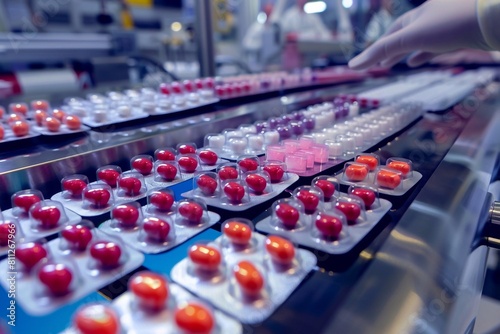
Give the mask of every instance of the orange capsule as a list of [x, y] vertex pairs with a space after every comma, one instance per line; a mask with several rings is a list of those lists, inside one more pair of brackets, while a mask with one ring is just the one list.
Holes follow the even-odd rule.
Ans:
[[28, 109], [27, 105], [24, 103], [13, 103], [9, 105], [9, 108], [10, 112], [14, 113], [18, 113], [24, 116], [26, 116]]
[[186, 333], [206, 334], [211, 333], [214, 327], [214, 319], [211, 311], [205, 307], [201, 305], [193, 303], [190, 303], [185, 306], [176, 310], [175, 315], [175, 321], [180, 330]]
[[140, 306], [147, 309], [156, 310], [162, 309], [166, 304], [168, 296], [168, 283], [164, 277], [155, 273], [144, 271], [146, 272], [141, 272], [133, 276], [129, 282], [129, 289], [136, 297]]
[[0, 107], [0, 120], [4, 117], [5, 113], [6, 113], [4, 108], [1, 106]]
[[389, 167], [397, 170], [401, 172], [403, 176], [407, 176], [410, 171], [411, 171], [411, 167], [409, 163], [402, 161], [397, 161], [395, 160], [390, 162], [386, 165]]
[[31, 102], [31, 106], [33, 110], [39, 110], [48, 111], [49, 107], [49, 105], [48, 101], [42, 100], [36, 100]]
[[63, 122], [66, 115], [66, 114], [63, 110], [59, 109], [54, 109], [52, 113], [54, 117], [58, 119], [61, 122]]
[[57, 118], [51, 117], [46, 117], [45, 122], [45, 124], [47, 128], [50, 132], [58, 132], [60, 128], [61, 124], [61, 123]]
[[291, 242], [283, 238], [276, 236], [270, 236], [266, 238], [266, 249], [270, 256], [271, 256], [272, 260], [278, 263], [286, 265], [290, 264], [293, 260], [295, 256], [295, 248]]
[[384, 188], [394, 189], [398, 187], [400, 185], [401, 181], [401, 177], [399, 173], [399, 172], [382, 169], [378, 172], [377, 177], [377, 182], [380, 187], [386, 187]]
[[47, 113], [43, 110], [36, 110], [35, 113], [34, 117], [37, 125], [39, 126], [43, 126], [43, 123], [46, 117], [47, 117]]
[[68, 128], [68, 129], [72, 130], [76, 130], [80, 129], [81, 125], [81, 121], [79, 117], [74, 115], [70, 115], [66, 116], [64, 121]]
[[201, 269], [213, 271], [217, 269], [221, 262], [221, 254], [216, 248], [209, 246], [198, 244], [191, 246], [188, 255], [192, 262]]
[[79, 333], [86, 334], [93, 334], [97, 333], [104, 334], [118, 334], [120, 330], [120, 326], [118, 317], [112, 309], [106, 306], [98, 304], [83, 307], [77, 312], [74, 319], [74, 326], [78, 331]]
[[225, 224], [223, 228], [223, 233], [235, 244], [243, 245], [247, 245], [250, 240], [252, 235], [252, 231], [249, 225], [237, 221], [233, 221]]
[[259, 295], [264, 285], [264, 280], [261, 274], [255, 266], [251, 262], [247, 261], [241, 261], [235, 266], [233, 271], [235, 279], [245, 294], [252, 296]]
[[367, 166], [366, 165], [358, 164], [351, 164], [345, 169], [344, 173], [348, 180], [353, 181], [363, 181], [367, 176], [369, 171]]
[[355, 161], [359, 163], [362, 163], [368, 165], [370, 171], [371, 171], [375, 170], [379, 163], [377, 158], [375, 156], [369, 155], [361, 155], [357, 157]]
[[9, 114], [7, 122], [10, 124], [19, 121], [24, 121], [24, 117], [20, 114], [16, 113], [12, 113], [10, 114]]

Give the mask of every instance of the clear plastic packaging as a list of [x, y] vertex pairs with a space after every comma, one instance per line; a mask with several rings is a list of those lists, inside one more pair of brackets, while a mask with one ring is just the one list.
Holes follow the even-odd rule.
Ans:
[[188, 143], [181, 143], [176, 146], [176, 149], [178, 153], [183, 155], [188, 154], [195, 154], [197, 149], [197, 147], [195, 143], [190, 142]]
[[387, 167], [398, 170], [401, 174], [404, 179], [411, 179], [413, 176], [413, 164], [411, 160], [402, 158], [397, 158], [393, 157], [388, 159], [387, 158], [386, 165]]
[[155, 151], [154, 155], [156, 162], [157, 160], [166, 161], [175, 161], [176, 157], [176, 152], [174, 148], [168, 147], [164, 147], [166, 148], [160, 148], [156, 150]]
[[127, 202], [125, 203], [121, 203], [114, 206], [111, 211], [111, 228], [121, 231], [135, 230], [139, 229], [139, 226], [143, 219], [143, 215], [141, 205], [137, 202]]
[[[55, 239], [47, 243], [39, 240], [27, 240], [17, 245], [16, 254], [17, 262], [20, 267], [17, 271], [16, 290], [17, 301], [27, 314], [40, 316], [51, 313], [60, 308], [81, 299], [87, 295], [125, 275], [141, 265], [144, 259], [143, 255], [131, 249], [126, 248], [113, 238], [96, 230], [93, 239], [89, 244], [86, 251], [68, 253], [67, 249], [61, 249], [61, 240]], [[48, 267], [44, 279], [46, 283], [40, 283], [40, 271], [46, 264], [55, 266]], [[8, 273], [8, 258], [0, 262], [0, 270]], [[8, 280], [1, 280], [0, 284], [8, 290]], [[71, 267], [71, 279], [64, 269]], [[23, 269], [23, 262], [29, 264], [30, 270]], [[98, 249], [93, 248], [101, 242], [103, 247]], [[119, 244], [122, 246], [118, 252], [114, 247]], [[58, 275], [54, 276], [54, 270]]]
[[27, 238], [16, 245], [16, 249], [15, 254], [17, 260], [15, 265], [17, 271], [21, 273], [22, 277], [30, 275], [30, 274], [33, 269], [38, 263], [44, 259], [51, 257], [51, 253], [47, 245], [46, 239], [40, 238]]
[[178, 202], [177, 208], [177, 212], [175, 218], [175, 223], [180, 226], [192, 227], [196, 226], [200, 226], [209, 222], [209, 218], [207, 208], [205, 202], [201, 199], [196, 198], [192, 199], [185, 199]]
[[83, 191], [89, 182], [88, 178], [84, 175], [80, 174], [75, 174], [68, 176], [64, 177], [61, 181], [61, 187], [63, 191], [63, 197], [68, 198], [81, 199]]
[[377, 210], [380, 206], [380, 202], [378, 190], [377, 188], [367, 185], [351, 185], [348, 190], [348, 194], [356, 196], [360, 198], [363, 202], [366, 210]]
[[237, 162], [238, 167], [241, 173], [244, 173], [252, 171], [256, 171], [260, 170], [260, 160], [257, 156], [253, 155], [243, 155], [238, 157]]
[[380, 164], [378, 155], [366, 153], [356, 155], [355, 162], [366, 164], [369, 168], [370, 173], [371, 172], [375, 171], [375, 170]]
[[320, 187], [312, 186], [301, 186], [295, 189], [293, 193], [293, 197], [301, 202], [304, 209], [305, 214], [309, 215], [314, 214], [316, 210], [323, 208], [324, 204], [324, 196], [323, 192]]
[[398, 170], [386, 167], [378, 167], [375, 172], [374, 182], [376, 186], [382, 189], [401, 190], [402, 186], [403, 174]]
[[56, 201], [50, 200], [44, 200], [35, 204], [30, 207], [29, 215], [31, 222], [31, 230], [35, 232], [39, 232], [54, 231], [56, 232], [69, 222], [68, 216], [66, 215], [66, 211], [61, 203]]
[[202, 148], [204, 149], [199, 149], [197, 150], [197, 154], [202, 165], [211, 166], [216, 166], [219, 161], [219, 157], [216, 151], [212, 149], [208, 148]]
[[34, 269], [35, 282], [34, 291], [32, 298], [40, 300], [39, 303], [44, 301], [50, 303], [50, 300], [62, 298], [66, 297], [72, 294], [79, 288], [83, 281], [76, 263], [70, 258], [58, 258], [43, 259], [38, 263]]
[[287, 170], [287, 166], [284, 162], [271, 160], [267, 160], [265, 161], [264, 161], [262, 165], [263, 165], [262, 170], [267, 172], [269, 175], [272, 183], [278, 183], [287, 180], [288, 176]]
[[217, 173], [213, 172], [197, 172], [193, 180], [193, 191], [195, 197], [205, 197], [218, 198], [220, 195], [220, 191]]
[[220, 249], [217, 245], [222, 244], [228, 246], [226, 236], [222, 236], [213, 243], [205, 244], [197, 244], [191, 248], [188, 258], [181, 261], [172, 269], [171, 276], [173, 280], [225, 312], [243, 322], [252, 324], [261, 322], [282, 304], [316, 264], [316, 259], [314, 255], [306, 250], [296, 249], [293, 244], [282, 238], [274, 236], [266, 237], [255, 233], [252, 237], [256, 245], [250, 249], [244, 247], [240, 248], [235, 248], [231, 246]]
[[228, 180], [238, 180], [240, 177], [239, 168], [238, 164], [229, 162], [227, 163], [223, 163], [218, 166], [216, 171], [218, 177], [221, 183], [222, 182]]
[[320, 244], [333, 245], [346, 242], [349, 240], [349, 233], [347, 230], [347, 220], [345, 216], [341, 211], [334, 209], [329, 209], [327, 210], [321, 210], [316, 212], [313, 218], [312, 223], [311, 236], [314, 241]]
[[[217, 334], [231, 333], [242, 334], [242, 328], [240, 323], [195, 297], [179, 285], [169, 282], [161, 276], [152, 272], [142, 271], [133, 276], [129, 284], [129, 290], [113, 301], [114, 311], [110, 308], [94, 311], [107, 316], [109, 327], [120, 328], [125, 332], [135, 333], [144, 332], [146, 327], [149, 334], [171, 334], [195, 332]], [[75, 334], [73, 331], [65, 334]], [[156, 303], [161, 307], [155, 308]]]
[[96, 210], [96, 212], [103, 213], [108, 211], [114, 205], [115, 201], [112, 189], [109, 185], [96, 183], [97, 184], [90, 184], [84, 189], [82, 197], [83, 199], [82, 208], [89, 211]]
[[133, 200], [143, 196], [147, 193], [147, 188], [142, 173], [134, 171], [126, 171], [121, 174], [118, 179], [118, 186], [116, 194], [117, 195], [117, 199], [124, 198], [128, 200]]
[[311, 185], [312, 185], [321, 189], [323, 193], [324, 198], [324, 202], [329, 202], [333, 201], [338, 194], [339, 190], [339, 186], [338, 181], [335, 177], [324, 175], [322, 175], [317, 177], [312, 180]]
[[370, 182], [369, 170], [369, 166], [365, 164], [354, 162], [348, 162], [344, 164], [344, 169], [342, 175], [342, 180], [350, 182]]
[[175, 194], [171, 189], [167, 188], [155, 188], [148, 190], [147, 201], [147, 205], [145, 209], [145, 213], [157, 216], [167, 216], [175, 214], [176, 203], [175, 202]]
[[[298, 244], [323, 251], [330, 254], [345, 254], [352, 250], [381, 220], [391, 207], [391, 203], [383, 199], [379, 199], [379, 206], [375, 209], [364, 212], [363, 218], [357, 218], [355, 224], [349, 225], [345, 214], [334, 207], [330, 203], [324, 209], [318, 210], [313, 215], [309, 216], [304, 225], [308, 228], [296, 229], [279, 228], [276, 223], [276, 217], [273, 215], [264, 219], [256, 224], [256, 230], [268, 233], [274, 233], [278, 231]], [[339, 194], [337, 197], [344, 198], [348, 198], [352, 201], [356, 201], [358, 206], [362, 206], [362, 200], [354, 195]]]
[[11, 212], [14, 217], [27, 217], [31, 206], [43, 200], [44, 200], [43, 194], [38, 190], [34, 189], [23, 190], [19, 191], [12, 195], [11, 200], [12, 208]]
[[98, 168], [96, 173], [98, 181], [102, 181], [108, 185], [112, 188], [116, 188], [118, 183], [118, 180], [122, 172], [122, 170], [119, 166], [113, 165], [109, 165]]
[[153, 172], [153, 168], [154, 160], [152, 156], [148, 155], [140, 155], [133, 157], [130, 161], [130, 163], [131, 169], [138, 172], [144, 176], [148, 176], [149, 175]]
[[272, 207], [271, 224], [276, 230], [283, 230], [290, 231], [301, 230], [305, 229], [308, 225], [308, 221], [303, 204], [298, 200], [294, 198], [287, 198], [285, 199], [281, 199], [273, 203]]
[[192, 174], [196, 172], [197, 171], [201, 170], [201, 166], [200, 161], [198, 157], [198, 155], [189, 153], [190, 154], [184, 154], [177, 156], [177, 165], [178, 165], [181, 172], [181, 173], [186, 174]]
[[231, 205], [242, 205], [246, 204], [250, 202], [250, 198], [248, 188], [243, 180], [226, 180], [221, 182], [221, 197], [220, 199], [222, 204]]
[[60, 232], [59, 237], [60, 242], [59, 244], [59, 248], [63, 254], [78, 254], [86, 251], [88, 247], [92, 240], [96, 238], [96, 235], [94, 225], [91, 221], [86, 220], [82, 220], [81, 222], [74, 224], [68, 225]]
[[360, 225], [366, 223], [366, 216], [364, 202], [362, 199], [357, 196], [351, 195], [342, 194], [336, 198], [335, 209], [343, 213], [345, 216], [349, 225]]
[[216, 152], [221, 153], [225, 145], [225, 136], [221, 134], [208, 134], [205, 136], [204, 143], [204, 147], [212, 149]]
[[243, 174], [242, 178], [249, 192], [249, 196], [259, 196], [268, 194], [273, 191], [269, 174], [265, 171], [250, 171]]
[[154, 179], [155, 182], [173, 182], [177, 181], [182, 180], [182, 177], [180, 169], [176, 161], [156, 161], [154, 167], [155, 174]]

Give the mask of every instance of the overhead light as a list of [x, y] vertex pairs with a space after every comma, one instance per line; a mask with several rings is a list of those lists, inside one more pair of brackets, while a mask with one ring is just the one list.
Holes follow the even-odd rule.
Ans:
[[342, 4], [344, 8], [348, 8], [347, 9], [352, 7], [353, 3], [353, 0], [342, 0]]
[[178, 22], [173, 22], [171, 25], [171, 30], [175, 32], [177, 32], [181, 30], [182, 28], [182, 24]]
[[309, 2], [304, 5], [304, 12], [308, 14], [319, 13], [326, 11], [327, 5], [324, 1], [312, 1], [314, 2]]

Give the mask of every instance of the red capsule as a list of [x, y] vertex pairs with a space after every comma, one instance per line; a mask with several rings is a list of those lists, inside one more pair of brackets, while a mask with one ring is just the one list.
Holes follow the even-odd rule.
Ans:
[[217, 270], [217, 269], [221, 262], [221, 255], [219, 251], [215, 248], [210, 246], [203, 245], [197, 244], [199, 245], [194, 245], [189, 249], [188, 255], [192, 262], [197, 266], [202, 269], [212, 271]]
[[292, 243], [287, 240], [277, 236], [270, 236], [266, 238], [266, 249], [269, 255], [271, 256], [272, 260], [280, 264], [289, 265], [294, 260], [295, 256], [295, 249]]
[[242, 290], [246, 295], [253, 296], [260, 295], [261, 291], [264, 286], [264, 280], [261, 274], [255, 266], [251, 262], [247, 261], [240, 261], [235, 267], [233, 271], [236, 281]]

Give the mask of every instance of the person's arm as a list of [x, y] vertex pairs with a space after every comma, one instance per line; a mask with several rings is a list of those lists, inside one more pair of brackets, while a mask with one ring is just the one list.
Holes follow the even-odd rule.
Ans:
[[[495, 26], [493, 18], [500, 21], [499, 10], [500, 0], [431, 0], [400, 17], [390, 28], [388, 32], [363, 52], [349, 62], [349, 66], [355, 69], [363, 69], [379, 64], [383, 66], [391, 66], [403, 59], [410, 53], [414, 52], [407, 61], [410, 66], [417, 66], [430, 60], [439, 54], [465, 48], [471, 48], [487, 50], [492, 50], [497, 44], [496, 36], [500, 33]], [[487, 36], [482, 35], [484, 30], [488, 30]]]

